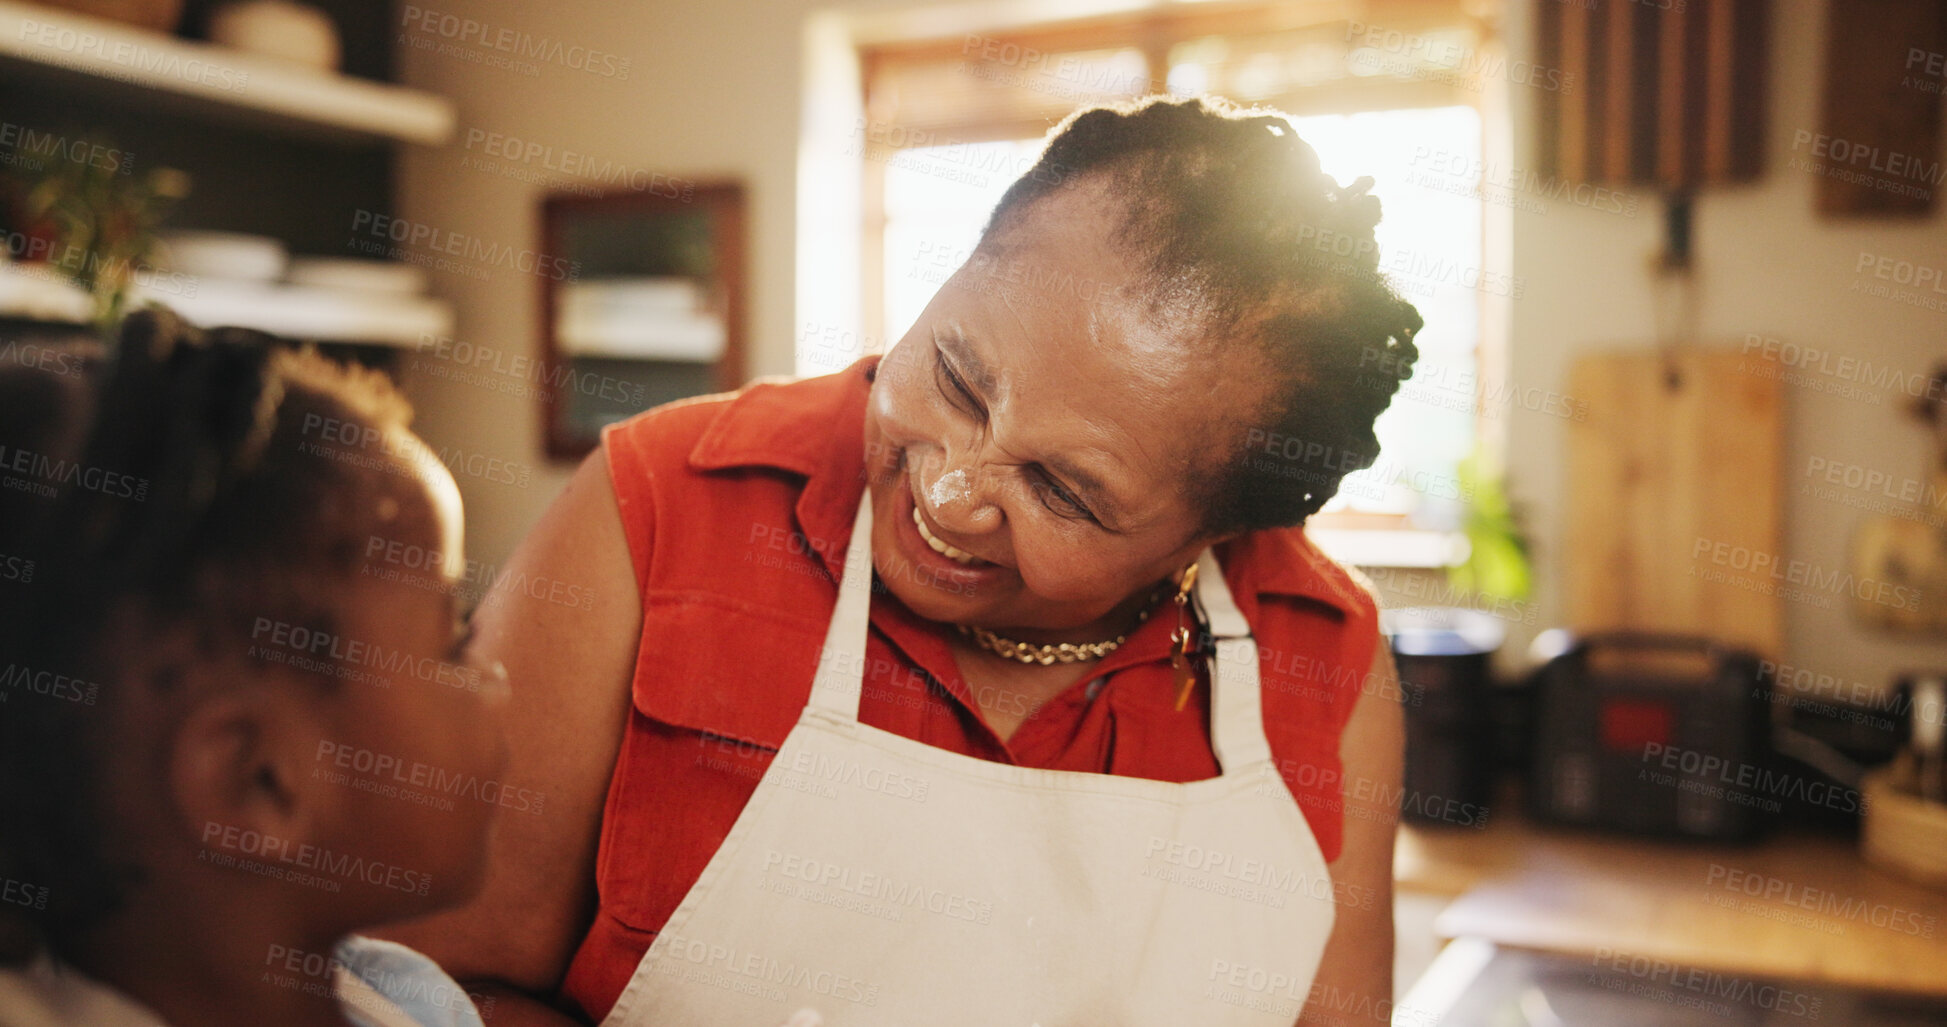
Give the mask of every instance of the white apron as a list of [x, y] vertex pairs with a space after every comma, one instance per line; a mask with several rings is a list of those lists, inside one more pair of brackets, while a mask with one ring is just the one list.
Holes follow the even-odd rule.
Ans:
[[810, 700], [727, 837], [649, 948], [605, 1022], [606, 1027], [773, 1027], [799, 1008], [814, 1007], [831, 1027], [1090, 1027], [1290, 1025], [1298, 1018], [1333, 922], [1332, 884], [1313, 834], [1273, 765], [1262, 725], [1256, 648], [1209, 549], [1200, 558], [1196, 597], [1218, 642], [1212, 685], [1212, 742], [1222, 776], [1188, 783], [1019, 767], [952, 753], [858, 722], [869, 610], [871, 505], [862, 498]]

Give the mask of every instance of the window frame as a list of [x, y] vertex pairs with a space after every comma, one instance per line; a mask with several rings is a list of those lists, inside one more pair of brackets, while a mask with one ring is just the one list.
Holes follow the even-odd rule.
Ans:
[[[873, 120], [875, 83], [898, 65], [959, 60], [973, 40], [1049, 53], [1078, 50], [1135, 49], [1143, 55], [1149, 84], [1158, 92], [1166, 91], [1169, 51], [1178, 44], [1210, 36], [1245, 36], [1315, 28], [1361, 15], [1389, 28], [1434, 30], [1464, 25], [1482, 54], [1504, 55], [1497, 10], [1458, 0], [1298, 0], [1294, 2], [1210, 4], [1011, 27], [988, 32], [859, 44], [857, 52], [864, 117]], [[1335, 509], [1308, 518], [1307, 529], [1325, 548], [1371, 557], [1347, 560], [1365, 566], [1440, 568], [1458, 560], [1457, 533], [1425, 529], [1411, 523], [1409, 515]], [[1483, 79], [1478, 92], [1401, 89], [1393, 82], [1378, 79], [1340, 88], [1281, 94], [1253, 101], [1298, 116], [1461, 105], [1474, 107], [1479, 117], [1483, 160], [1492, 160], [1495, 127], [1507, 122], [1505, 84]], [[860, 253], [860, 336], [883, 351], [893, 345], [885, 315], [886, 230], [888, 225], [885, 194], [887, 160], [861, 160]], [[1508, 365], [1505, 317], [1485, 295], [1476, 306], [1474, 430], [1477, 441], [1498, 459], [1505, 453], [1506, 433], [1480, 400], [1505, 381]], [[928, 146], [1024, 139], [1043, 136], [1052, 124], [1040, 117], [1003, 117], [924, 125]], [[1483, 225], [1478, 267], [1490, 267], [1493, 208], [1483, 195]], [[1405, 550], [1405, 555], [1384, 556], [1387, 550]]]

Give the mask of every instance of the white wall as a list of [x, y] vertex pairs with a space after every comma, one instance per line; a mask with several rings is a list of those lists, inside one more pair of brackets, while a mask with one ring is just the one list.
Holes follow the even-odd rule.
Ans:
[[[789, 373], [799, 317], [814, 307], [800, 292], [795, 266], [826, 252], [796, 229], [806, 203], [849, 204], [852, 198], [800, 195], [798, 164], [809, 0], [716, 0], [706, 3], [520, 5], [442, 0], [441, 11], [629, 58], [631, 78], [618, 82], [548, 64], [531, 77], [408, 46], [400, 48], [404, 81], [454, 97], [461, 112], [461, 141], [441, 150], [409, 149], [400, 166], [405, 217], [510, 245], [536, 245], [540, 186], [462, 166], [467, 129], [478, 128], [686, 177], [737, 176], [749, 184], [752, 228], [751, 372]], [[1848, 291], [1861, 250], [1947, 268], [1947, 214], [1920, 223], [1826, 222], [1812, 213], [1813, 177], [1786, 167], [1795, 131], [1815, 130], [1824, 2], [1777, 0], [1767, 175], [1755, 186], [1706, 193], [1695, 205], [1701, 336], [1733, 346], [1751, 332], [1921, 370], [1943, 354], [1945, 315]], [[1513, 272], [1526, 280], [1522, 298], [1512, 304], [1511, 379], [1519, 385], [1561, 389], [1576, 354], [1614, 346], [1645, 346], [1655, 337], [1647, 264], [1661, 231], [1655, 206], [1630, 219], [1556, 203], [1544, 214], [1513, 214]], [[1788, 387], [1788, 554], [1824, 567], [1846, 567], [1849, 535], [1863, 513], [1795, 493], [1808, 458], [1853, 459], [1902, 475], [1919, 475], [1925, 453], [1922, 434], [1898, 409]], [[536, 404], [415, 372], [406, 376], [421, 409], [420, 427], [437, 442], [498, 454], [543, 469], [526, 489], [464, 479], [473, 555], [494, 562], [504, 557], [562, 482], [563, 472], [544, 469]], [[1510, 420], [1512, 492], [1533, 516], [1543, 624], [1559, 618], [1564, 423], [1517, 409]], [[1788, 609], [1789, 662], [1874, 685], [1900, 667], [1947, 663], [1947, 644], [1890, 640], [1849, 624], [1844, 613], [1793, 606]], [[503, 270], [486, 282], [440, 274], [437, 289], [460, 310], [459, 339], [527, 355], [536, 348], [536, 282]], [[1526, 162], [1532, 93], [1512, 89], [1517, 161]], [[1526, 0], [1513, 0], [1509, 29], [1514, 57], [1527, 51]], [[925, 5], [921, 12], [959, 15], [964, 9]]]
[[[535, 77], [407, 45], [399, 49], [403, 82], [449, 96], [460, 109], [457, 141], [443, 149], [406, 148], [399, 166], [400, 216], [502, 245], [539, 248], [539, 202], [545, 186], [461, 164], [482, 154], [465, 147], [470, 128], [515, 137], [655, 172], [696, 179], [740, 177], [749, 187], [752, 374], [787, 373], [792, 369], [794, 226], [801, 24], [808, 4], [758, 0], [700, 3], [495, 3], [484, 0], [434, 0], [419, 6], [542, 38], [603, 51], [630, 62], [627, 82], [545, 63]], [[461, 477], [468, 510], [470, 555], [490, 563], [502, 560], [564, 482], [569, 467], [549, 466], [542, 452], [542, 421], [534, 400], [453, 382], [422, 371], [405, 375], [419, 408], [418, 427], [431, 438], [531, 464], [537, 472], [526, 489]], [[538, 280], [503, 269], [484, 282], [455, 274], [435, 274], [436, 290], [458, 308], [457, 341], [523, 354], [538, 354]], [[408, 23], [401, 31], [407, 38], [440, 37]], [[542, 157], [526, 167], [541, 173]]]

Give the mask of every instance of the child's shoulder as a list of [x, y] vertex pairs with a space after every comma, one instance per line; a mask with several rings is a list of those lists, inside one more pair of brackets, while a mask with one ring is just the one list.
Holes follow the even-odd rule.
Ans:
[[431, 959], [404, 945], [353, 934], [341, 941], [333, 953], [337, 963], [333, 988], [348, 1017], [361, 1027], [484, 1027], [482, 1012], [474, 1004], [472, 997]]
[[0, 967], [0, 1027], [166, 1027], [163, 1021], [150, 1010], [121, 993], [43, 954], [31, 963], [21, 966]]
[[[361, 1027], [484, 1027], [483, 1017], [470, 995], [427, 956], [395, 943], [352, 934], [334, 949], [334, 992], [348, 1019]], [[0, 1027], [169, 1027], [158, 1015], [124, 994], [44, 954], [30, 964], [0, 968]]]

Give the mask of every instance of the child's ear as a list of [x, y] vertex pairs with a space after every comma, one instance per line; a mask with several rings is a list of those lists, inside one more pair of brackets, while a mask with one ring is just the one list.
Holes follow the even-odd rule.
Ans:
[[185, 825], [207, 854], [229, 853], [239, 858], [273, 856], [315, 841], [322, 821], [328, 818], [329, 795], [319, 776], [313, 774], [317, 741], [323, 734], [310, 704], [290, 693], [305, 686], [296, 682], [256, 681], [210, 690], [186, 712], [170, 740], [168, 751], [168, 785]]

